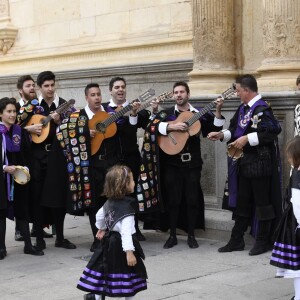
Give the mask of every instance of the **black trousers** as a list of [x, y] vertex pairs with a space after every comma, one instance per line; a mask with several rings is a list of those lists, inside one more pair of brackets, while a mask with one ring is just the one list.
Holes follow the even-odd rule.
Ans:
[[248, 178], [241, 176], [239, 176], [238, 196], [237, 201], [236, 215], [249, 218], [252, 216], [253, 212], [256, 212], [259, 220], [269, 220], [273, 219], [275, 215], [273, 207], [271, 203], [270, 191], [271, 189], [271, 177]]
[[176, 235], [176, 228], [178, 224], [178, 218], [181, 204], [184, 200], [187, 213], [185, 217], [187, 221], [188, 234], [193, 236], [197, 218], [201, 218], [204, 219], [204, 205], [202, 189], [200, 185], [201, 171], [201, 167], [196, 168], [182, 167], [178, 167], [171, 165], [165, 165], [163, 172], [163, 178], [162, 178], [165, 190], [164, 194], [166, 197], [167, 207], [168, 209], [171, 235]]

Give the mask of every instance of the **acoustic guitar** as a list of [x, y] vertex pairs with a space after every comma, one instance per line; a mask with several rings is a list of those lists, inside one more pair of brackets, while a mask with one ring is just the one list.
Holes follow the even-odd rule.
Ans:
[[96, 135], [91, 140], [91, 155], [93, 155], [99, 150], [104, 139], [110, 138], [116, 134], [117, 130], [117, 126], [115, 122], [119, 118], [124, 115], [132, 109], [134, 102], [141, 102], [145, 101], [155, 95], [155, 89], [149, 89], [138, 97], [138, 98], [134, 100], [128, 105], [112, 114], [108, 114], [107, 112], [101, 111], [97, 112], [89, 122], [89, 129], [96, 131]]
[[[170, 124], [175, 124], [181, 122], [186, 123], [188, 127], [188, 131], [174, 131], [170, 132], [166, 135], [162, 135], [158, 136], [158, 143], [160, 148], [166, 153], [170, 155], [174, 155], [180, 153], [183, 149], [189, 137], [195, 135], [200, 132], [201, 126], [199, 119], [208, 112], [217, 104], [213, 101], [207, 105], [198, 112], [194, 113], [189, 111], [182, 112], [176, 120], [167, 122]], [[234, 84], [220, 95], [224, 100], [235, 94], [235, 86]]]
[[[49, 134], [50, 128], [50, 120], [51, 122], [52, 118], [50, 115], [45, 117], [44, 115], [36, 114], [32, 116], [27, 124], [27, 125], [42, 124], [42, 131], [40, 135], [33, 133], [31, 133], [32, 141], [37, 144], [41, 143], [45, 141]], [[62, 104], [57, 108], [55, 112], [59, 114], [66, 112], [69, 108], [75, 104], [75, 100], [74, 99], [70, 99], [70, 100]]]

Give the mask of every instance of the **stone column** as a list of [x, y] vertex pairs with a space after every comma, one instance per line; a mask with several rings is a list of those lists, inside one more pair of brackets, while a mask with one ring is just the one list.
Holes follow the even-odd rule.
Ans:
[[9, 1], [7, 0], [0, 0], [0, 52], [1, 52], [5, 55], [12, 46], [15, 40], [18, 30], [12, 25], [10, 21], [9, 8]]
[[276, 91], [277, 89], [286, 90], [294, 89], [296, 78], [300, 73], [300, 0], [263, 0], [263, 47], [264, 59], [261, 66], [257, 70], [261, 75], [259, 82], [260, 89], [267, 91]]
[[191, 90], [193, 95], [215, 93], [219, 93], [228, 88], [236, 75], [235, 38], [235, 25], [234, 0], [192, 0], [193, 16], [193, 27], [194, 39], [193, 44], [194, 58], [193, 71], [189, 73]]

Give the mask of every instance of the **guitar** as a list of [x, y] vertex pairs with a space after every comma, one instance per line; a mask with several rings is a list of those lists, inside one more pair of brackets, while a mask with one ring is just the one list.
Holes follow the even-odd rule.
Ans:
[[[166, 153], [170, 155], [174, 155], [180, 153], [183, 149], [189, 137], [195, 135], [200, 132], [201, 126], [199, 119], [208, 112], [217, 104], [213, 101], [207, 105], [198, 112], [194, 113], [189, 111], [182, 112], [176, 120], [167, 122], [170, 124], [174, 123], [183, 122], [188, 125], [188, 131], [174, 131], [170, 132], [166, 135], [162, 135], [158, 136], [158, 143], [160, 148]], [[224, 100], [230, 97], [236, 92], [234, 83], [232, 86], [221, 94], [221, 96]]]
[[[31, 133], [32, 141], [37, 144], [41, 143], [45, 141], [49, 134], [50, 128], [50, 120], [51, 122], [52, 118], [50, 115], [46, 117], [44, 115], [36, 114], [32, 116], [27, 124], [27, 125], [42, 124], [42, 131], [40, 135], [33, 133]], [[55, 112], [59, 114], [66, 112], [69, 108], [75, 104], [75, 100], [74, 99], [70, 99], [70, 100], [62, 104], [57, 108]]]
[[101, 111], [97, 112], [89, 122], [89, 129], [96, 131], [96, 135], [91, 140], [91, 155], [93, 155], [99, 150], [102, 143], [104, 139], [109, 138], [115, 135], [117, 131], [117, 126], [115, 122], [117, 119], [124, 115], [132, 109], [134, 102], [141, 102], [145, 101], [155, 95], [155, 89], [149, 89], [138, 97], [137, 99], [133, 100], [130, 104], [113, 114], [109, 114], [105, 111]]

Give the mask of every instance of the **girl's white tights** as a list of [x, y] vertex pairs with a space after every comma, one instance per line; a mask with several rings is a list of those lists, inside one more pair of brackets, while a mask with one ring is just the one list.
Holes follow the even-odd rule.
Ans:
[[[101, 300], [101, 296], [99, 295], [95, 295], [95, 299], [97, 300]], [[134, 296], [130, 297], [125, 297], [125, 300], [133, 300], [134, 298]]]
[[300, 300], [300, 277], [296, 277], [298, 278], [294, 278], [294, 282], [295, 298], [293, 299], [297, 300]]

